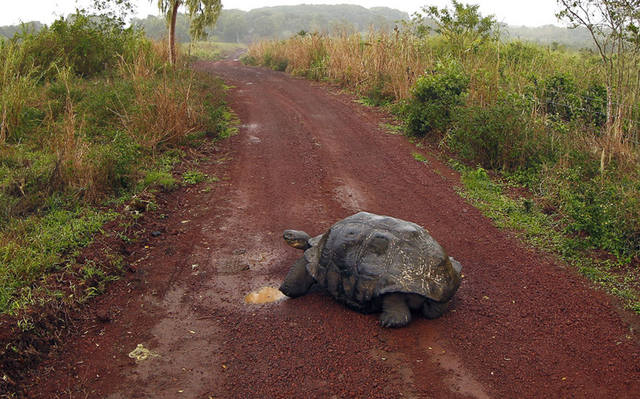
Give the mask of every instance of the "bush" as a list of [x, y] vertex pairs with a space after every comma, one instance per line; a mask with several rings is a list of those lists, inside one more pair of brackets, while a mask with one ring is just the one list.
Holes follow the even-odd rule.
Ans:
[[543, 184], [548, 196], [554, 200], [563, 218], [566, 232], [573, 236], [574, 249], [603, 249], [613, 254], [622, 262], [628, 262], [640, 253], [640, 201], [637, 195], [638, 187], [634, 187], [632, 179], [621, 179], [615, 176], [618, 172], [611, 170], [603, 175], [599, 171], [599, 160], [595, 157], [590, 157], [583, 153], [572, 152], [563, 167], [558, 166]]
[[66, 19], [62, 18], [55, 21], [50, 27], [46, 27], [36, 34], [25, 32], [16, 35], [13, 40], [21, 42], [25, 49], [25, 56], [22, 62], [24, 68], [36, 67], [42, 70], [49, 70], [53, 64], [69, 67], [77, 74], [83, 76], [92, 76], [103, 72], [116, 64], [119, 58], [131, 59], [136, 53], [137, 45], [142, 39], [142, 33], [136, 31], [132, 28], [124, 28], [120, 22], [112, 19], [85, 15], [78, 12]]
[[565, 73], [555, 74], [548, 78], [545, 83], [544, 98], [545, 109], [548, 114], [565, 121], [569, 121], [573, 120], [579, 115], [581, 107], [581, 103], [573, 76]]
[[550, 136], [545, 133], [544, 128], [523, 111], [515, 97], [508, 96], [498, 101], [495, 105], [485, 107], [475, 106], [461, 107], [456, 111], [454, 127], [447, 137], [447, 144], [464, 158], [475, 162], [489, 169], [500, 169], [508, 171], [523, 169], [535, 168], [552, 156]]
[[589, 87], [584, 90], [581, 95], [582, 101], [582, 106], [579, 114], [586, 123], [596, 127], [603, 127], [606, 121], [607, 93], [606, 89], [602, 84], [592, 83]]
[[469, 84], [469, 78], [458, 63], [452, 61], [446, 64], [438, 64], [435, 73], [431, 75], [424, 75], [417, 80], [411, 92], [411, 97], [407, 103], [405, 110], [407, 129], [409, 133], [420, 137], [434, 133], [442, 135], [451, 124], [454, 109], [462, 104], [465, 98]]
[[269, 52], [266, 52], [263, 57], [263, 65], [267, 66], [267, 67], [277, 71], [284, 72], [288, 65], [288, 59], [279, 56], [273, 55]]
[[390, 76], [380, 73], [379, 73], [373, 84], [367, 87], [364, 92], [365, 98], [365, 104], [372, 106], [382, 106], [390, 103], [394, 100], [394, 95], [386, 90], [388, 82], [390, 81]]
[[40, 78], [39, 73], [35, 68], [23, 68], [22, 63], [25, 52], [22, 46], [17, 44], [0, 40], [0, 145], [6, 141], [15, 142], [20, 142], [23, 136], [42, 120], [43, 114], [33, 107], [39, 103], [38, 87], [37, 83]]

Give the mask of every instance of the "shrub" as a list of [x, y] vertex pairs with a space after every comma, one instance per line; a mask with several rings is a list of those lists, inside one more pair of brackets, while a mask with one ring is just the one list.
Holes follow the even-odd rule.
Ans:
[[565, 231], [573, 237], [573, 245], [575, 249], [601, 249], [611, 252], [622, 262], [629, 262], [633, 256], [637, 256], [640, 252], [640, 200], [637, 195], [638, 187], [634, 187], [633, 180], [617, 177], [618, 172], [614, 169], [601, 174], [599, 170], [599, 158], [578, 152], [571, 152], [561, 166], [557, 165], [542, 183], [547, 196], [553, 200], [563, 216]]
[[366, 105], [375, 106], [382, 106], [388, 104], [393, 101], [394, 97], [393, 93], [389, 93], [386, 89], [390, 80], [390, 77], [381, 73], [380, 72], [372, 85], [367, 87], [364, 92]]
[[46, 27], [36, 34], [29, 33], [25, 31], [15, 36], [13, 40], [21, 43], [25, 50], [22, 65], [27, 70], [33, 66], [45, 71], [50, 69], [50, 65], [59, 64], [69, 67], [77, 74], [85, 77], [101, 73], [117, 63], [120, 56], [129, 59], [134, 56], [137, 49], [137, 43], [142, 40], [141, 32], [137, 32], [132, 28], [124, 28], [121, 23], [112, 19], [85, 15], [78, 12], [66, 19], [62, 18], [55, 21], [50, 27]]
[[585, 122], [596, 127], [603, 127], [606, 121], [607, 93], [606, 89], [603, 84], [593, 83], [583, 91], [581, 95], [582, 101], [582, 106], [580, 111], [580, 115]]
[[543, 127], [522, 110], [518, 101], [512, 96], [506, 96], [494, 105], [484, 107], [476, 106], [460, 107], [456, 113], [454, 127], [447, 137], [447, 144], [464, 158], [479, 163], [485, 168], [494, 169], [512, 170], [534, 168], [552, 156], [550, 137], [545, 132]]
[[0, 145], [7, 141], [12, 142], [18, 142], [25, 134], [36, 126], [43, 119], [43, 113], [33, 107], [39, 103], [37, 82], [40, 77], [37, 68], [24, 68], [21, 64], [25, 52], [21, 45], [0, 40]]
[[288, 59], [277, 55], [274, 55], [268, 51], [264, 54], [262, 64], [272, 69], [277, 71], [284, 72], [288, 65]]
[[512, 41], [499, 48], [501, 54], [501, 58], [504, 59], [506, 63], [513, 65], [522, 65], [526, 67], [537, 61], [545, 55], [541, 47], [531, 43], [518, 41]]
[[545, 83], [544, 97], [544, 101], [546, 112], [562, 120], [567, 121], [575, 119], [579, 114], [581, 108], [580, 96], [578, 95], [576, 85], [573, 76], [564, 73], [555, 74], [548, 78]]
[[450, 125], [454, 109], [462, 104], [465, 98], [469, 83], [469, 78], [458, 63], [452, 61], [445, 64], [439, 64], [433, 74], [420, 77], [412, 89], [411, 96], [405, 108], [407, 129], [409, 133], [418, 136], [423, 136], [434, 133], [442, 135]]
[[25, 214], [37, 210], [45, 205], [47, 196], [52, 192], [52, 187], [56, 182], [56, 171], [58, 167], [54, 154], [40, 150], [32, 151], [23, 146], [13, 146], [11, 150], [5, 151], [0, 150], [0, 203], [4, 204], [0, 219], [0, 227], [9, 221], [12, 216]]

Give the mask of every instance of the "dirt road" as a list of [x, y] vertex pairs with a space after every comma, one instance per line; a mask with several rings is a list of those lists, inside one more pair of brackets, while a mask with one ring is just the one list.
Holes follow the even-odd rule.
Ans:
[[[29, 397], [118, 398], [516, 398], [631, 398], [640, 396], [640, 341], [607, 296], [591, 288], [581, 277], [545, 256], [533, 252], [496, 228], [454, 192], [459, 177], [428, 153], [428, 163], [417, 162], [411, 155], [416, 150], [404, 137], [387, 134], [380, 126], [384, 116], [353, 102], [350, 96], [280, 73], [224, 61], [196, 66], [220, 75], [231, 85], [230, 103], [242, 122], [239, 134], [223, 144], [207, 165], [208, 173], [223, 178], [212, 190], [189, 190], [168, 201], [174, 212], [160, 222], [162, 233], [128, 256], [138, 269], [95, 305], [98, 320], [87, 319], [85, 333], [73, 339], [38, 370], [27, 389]], [[451, 311], [438, 320], [417, 319], [404, 329], [382, 329], [375, 315], [362, 315], [348, 310], [320, 291], [295, 299], [260, 305], [244, 304], [245, 294], [264, 286], [277, 287], [299, 253], [281, 240], [282, 229], [297, 228], [317, 235], [338, 220], [361, 209], [411, 220], [423, 225], [463, 266], [464, 278]], [[136, 361], [127, 355], [140, 344], [154, 352], [147, 360]]]

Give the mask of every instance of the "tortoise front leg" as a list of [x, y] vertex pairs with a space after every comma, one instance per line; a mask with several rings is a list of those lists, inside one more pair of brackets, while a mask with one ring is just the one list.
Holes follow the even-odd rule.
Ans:
[[422, 312], [425, 317], [429, 319], [434, 319], [439, 318], [442, 314], [446, 312], [449, 306], [450, 301], [444, 302], [436, 302], [427, 298], [423, 306]]
[[311, 275], [306, 271], [306, 261], [304, 257], [300, 257], [290, 269], [283, 283], [280, 287], [279, 290], [287, 296], [293, 298], [306, 294], [315, 281]]
[[401, 327], [407, 325], [411, 319], [411, 313], [408, 305], [407, 304], [405, 294], [396, 293], [392, 294], [387, 294], [382, 297], [382, 313], [379, 318], [380, 322], [383, 327]]

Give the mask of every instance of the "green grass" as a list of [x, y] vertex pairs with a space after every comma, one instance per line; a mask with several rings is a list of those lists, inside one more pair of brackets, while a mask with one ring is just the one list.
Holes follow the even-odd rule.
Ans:
[[145, 187], [155, 188], [159, 188], [165, 191], [171, 191], [176, 188], [177, 184], [177, 180], [173, 176], [170, 171], [160, 170], [151, 170], [146, 173], [143, 183]]
[[218, 134], [217, 134], [219, 138], [224, 139], [234, 136], [239, 132], [240, 121], [236, 114], [229, 108], [225, 107], [219, 109], [218, 119], [219, 123], [216, 127]]
[[494, 222], [497, 227], [514, 231], [526, 241], [540, 250], [554, 254], [573, 266], [582, 274], [609, 293], [620, 298], [625, 307], [640, 314], [640, 282], [637, 271], [623, 263], [607, 259], [599, 259], [588, 252], [575, 247], [575, 239], [563, 233], [563, 226], [553, 218], [541, 211], [532, 200], [521, 198], [514, 199], [504, 193], [510, 185], [492, 180], [486, 170], [480, 167], [470, 168], [452, 160], [449, 164], [461, 173], [462, 188], [458, 190], [459, 195], [468, 200]]
[[207, 180], [207, 175], [197, 170], [188, 170], [190, 171], [186, 171], [183, 175], [183, 182], [188, 185], [194, 185], [204, 181]]
[[100, 232], [103, 224], [117, 216], [112, 212], [103, 212], [87, 207], [74, 210], [56, 209], [41, 217], [35, 215], [28, 218], [15, 220], [0, 233], [0, 262], [3, 266], [0, 270], [0, 313], [12, 314], [33, 302], [34, 298], [33, 291], [37, 289], [38, 283], [49, 273], [61, 270], [78, 255], [78, 250], [91, 242], [93, 235]]

